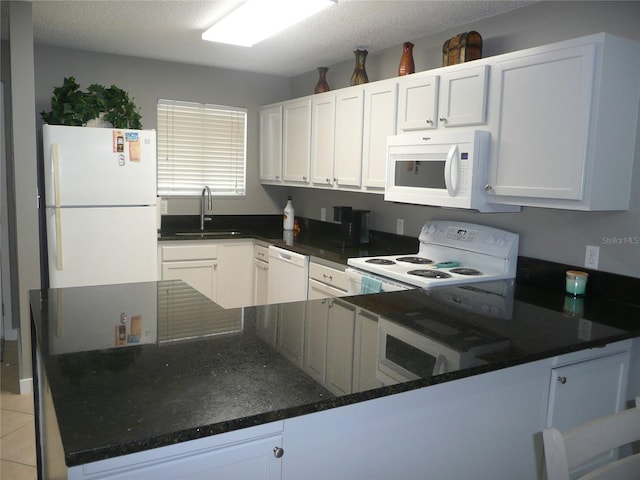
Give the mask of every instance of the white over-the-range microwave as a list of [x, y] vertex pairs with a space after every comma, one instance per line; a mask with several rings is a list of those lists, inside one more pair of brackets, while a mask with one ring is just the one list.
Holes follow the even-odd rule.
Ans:
[[492, 204], [485, 189], [491, 141], [490, 132], [479, 130], [459, 130], [461, 131], [406, 134], [387, 137], [387, 173], [384, 200], [414, 204], [477, 210], [481, 212], [512, 212], [521, 210], [519, 206]]

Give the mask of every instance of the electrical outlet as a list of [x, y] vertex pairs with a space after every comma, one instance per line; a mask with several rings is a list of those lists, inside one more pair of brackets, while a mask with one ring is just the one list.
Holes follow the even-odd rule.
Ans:
[[399, 235], [402, 235], [404, 231], [404, 220], [402, 219], [397, 219], [396, 233]]
[[587, 245], [586, 247], [585, 260], [584, 264], [585, 268], [594, 269], [598, 269], [599, 253], [599, 247], [597, 246]]
[[326, 221], [326, 208], [322, 207], [320, 210], [320, 220], [322, 221]]

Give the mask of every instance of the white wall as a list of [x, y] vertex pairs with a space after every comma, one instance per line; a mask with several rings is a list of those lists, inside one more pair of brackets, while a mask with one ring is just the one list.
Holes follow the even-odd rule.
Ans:
[[[604, 243], [603, 238], [640, 237], [640, 133], [637, 137], [630, 211], [623, 212], [578, 212], [537, 208], [524, 208], [520, 213], [498, 214], [483, 214], [430, 207], [395, 204], [386, 202], [379, 196], [363, 194], [339, 194], [299, 188], [292, 192], [297, 215], [319, 219], [322, 206], [330, 212], [333, 205], [351, 205], [355, 208], [370, 209], [372, 229], [395, 232], [397, 218], [404, 219], [405, 235], [417, 236], [422, 225], [429, 219], [447, 219], [462, 220], [504, 228], [520, 234], [520, 255], [583, 266], [586, 244], [600, 246], [599, 268], [604, 271], [636, 277], [640, 277], [640, 245]], [[442, 60], [442, 44], [449, 38], [459, 33], [471, 30], [477, 30], [483, 37], [483, 57], [509, 52], [604, 31], [640, 41], [640, 2], [589, 2], [564, 2], [546, 1], [421, 39], [406, 39], [416, 44], [413, 50], [416, 72], [440, 67]], [[382, 51], [369, 53], [366, 67], [370, 82], [395, 77], [402, 52], [402, 45]], [[355, 62], [351, 60], [330, 66], [327, 78], [332, 89], [347, 87]], [[319, 75], [315, 70], [293, 78], [293, 97], [310, 95]]]

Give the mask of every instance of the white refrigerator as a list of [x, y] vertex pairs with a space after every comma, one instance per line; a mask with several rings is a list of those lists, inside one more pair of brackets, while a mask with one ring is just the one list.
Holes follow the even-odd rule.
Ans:
[[51, 288], [128, 283], [157, 280], [156, 147], [156, 131], [94, 128], [45, 125], [43, 129], [43, 142], [49, 282]]

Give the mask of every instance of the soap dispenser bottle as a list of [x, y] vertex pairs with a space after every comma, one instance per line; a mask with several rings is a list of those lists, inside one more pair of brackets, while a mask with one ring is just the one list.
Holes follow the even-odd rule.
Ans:
[[294, 230], [294, 219], [295, 215], [294, 210], [292, 203], [292, 197], [288, 196], [287, 204], [284, 209], [283, 222], [283, 230]]

